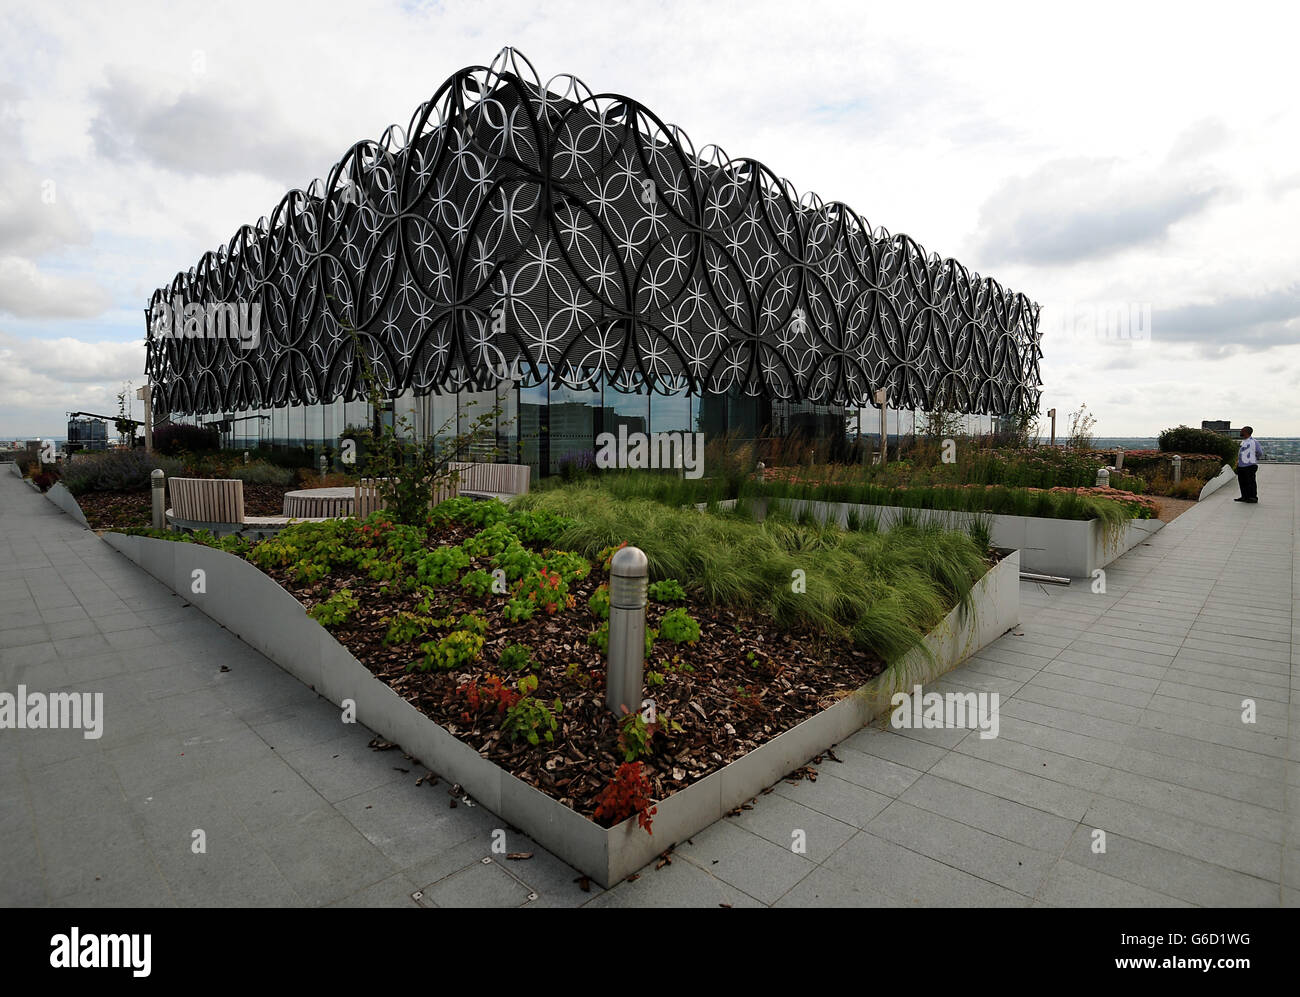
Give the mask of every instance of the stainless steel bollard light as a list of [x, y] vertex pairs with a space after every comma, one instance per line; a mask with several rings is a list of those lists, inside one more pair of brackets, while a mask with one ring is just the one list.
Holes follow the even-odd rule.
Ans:
[[642, 549], [629, 546], [615, 552], [611, 560], [609, 633], [607, 671], [607, 706], [616, 716], [641, 711], [645, 649], [648, 560]]
[[166, 528], [165, 515], [165, 475], [163, 469], [155, 469], [151, 472], [152, 526], [156, 529], [162, 529]]
[[250, 454], [248, 450], [245, 450], [243, 454], [243, 462], [245, 465], [249, 464], [250, 458]]
[[1178, 484], [1181, 480], [1181, 469], [1182, 457], [1178, 454], [1174, 454], [1172, 458], [1173, 466], [1173, 478], [1174, 484]]
[[1096, 477], [1095, 486], [1099, 488], [1109, 488], [1109, 472], [1105, 467], [1098, 469]]
[[1125, 450], [1121, 449], [1116, 450], [1115, 469], [1117, 470], [1122, 470]]
[[327, 477], [328, 459], [323, 453], [319, 458], [319, 466], [321, 478], [323, 480]]
[[759, 461], [757, 464], [756, 470], [757, 478], [760, 482], [765, 480], [765, 462]]

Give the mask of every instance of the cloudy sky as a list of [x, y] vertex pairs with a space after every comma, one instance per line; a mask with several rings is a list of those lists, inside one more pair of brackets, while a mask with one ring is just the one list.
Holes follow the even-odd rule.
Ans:
[[596, 90], [629, 93], [703, 144], [761, 160], [802, 189], [851, 204], [864, 217], [1027, 294], [1044, 306], [1044, 405], [1064, 413], [1087, 402], [1100, 436], [1151, 435], [1166, 426], [1215, 418], [1252, 423], [1263, 436], [1300, 436], [1300, 71], [1294, 49], [1298, 16], [1281, 4], [1149, 5], [798, 3], [442, 2], [62, 2], [0, 0], [0, 438], [63, 434], [67, 409], [113, 412], [122, 382], [143, 383], [143, 310], [152, 291], [331, 166], [353, 142], [401, 122], [456, 69], [489, 62], [504, 44], [525, 53], [543, 77], [572, 72]]

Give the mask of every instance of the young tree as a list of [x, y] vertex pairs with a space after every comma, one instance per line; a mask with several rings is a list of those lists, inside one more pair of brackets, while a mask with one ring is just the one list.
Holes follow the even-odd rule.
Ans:
[[1081, 403], [1079, 409], [1069, 413], [1069, 432], [1066, 443], [1067, 449], [1082, 450], [1092, 449], [1094, 440], [1093, 429], [1097, 418], [1088, 411], [1086, 404]]
[[487, 452], [483, 448], [484, 437], [490, 435], [494, 441], [500, 405], [495, 405], [474, 418], [462, 432], [453, 434], [454, 416], [429, 435], [421, 434], [406, 415], [395, 416], [391, 423], [381, 417], [389, 400], [388, 394], [364, 349], [356, 330], [350, 330], [353, 339], [368, 403], [376, 418], [356, 442], [364, 454], [366, 475], [376, 478], [377, 492], [398, 523], [414, 525], [424, 523], [434, 497], [458, 480], [459, 473], [452, 465], [471, 456], [495, 458], [499, 453], [495, 445]]

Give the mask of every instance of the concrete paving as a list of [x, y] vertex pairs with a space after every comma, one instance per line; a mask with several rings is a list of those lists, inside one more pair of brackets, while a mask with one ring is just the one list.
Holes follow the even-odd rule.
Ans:
[[[524, 862], [492, 853], [493, 814], [450, 797], [446, 783], [416, 786], [419, 771], [398, 752], [370, 750], [371, 731], [340, 724], [339, 711], [170, 592], [3, 469], [0, 475], [0, 690], [103, 692], [103, 737], [87, 740], [81, 731], [0, 730], [0, 902], [5, 905], [730, 906], [1268, 906], [1300, 904], [1300, 706], [1300, 618], [1295, 611], [1300, 584], [1300, 467], [1265, 466], [1256, 507], [1232, 502], [1236, 488], [1224, 488], [1106, 569], [1104, 593], [1083, 579], [1066, 588], [1022, 582], [1023, 624], [930, 687], [938, 691], [996, 691], [1001, 697], [999, 737], [982, 740], [976, 731], [864, 729], [840, 745], [814, 782], [781, 783], [750, 808], [677, 847], [671, 864], [607, 891], [579, 889], [577, 872], [517, 834], [507, 835], [509, 851], [535, 853]], [[1244, 700], [1254, 703], [1254, 723], [1242, 722]]]

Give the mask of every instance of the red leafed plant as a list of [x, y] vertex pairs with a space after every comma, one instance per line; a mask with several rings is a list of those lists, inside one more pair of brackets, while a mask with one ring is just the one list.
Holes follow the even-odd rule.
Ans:
[[[494, 707], [498, 713], [505, 714], [509, 708], [515, 705], [520, 697], [519, 693], [505, 685], [499, 677], [488, 673], [482, 686], [473, 680], [459, 687], [457, 691], [463, 693], [471, 711], [476, 712], [485, 707]], [[463, 719], [469, 720], [468, 710], [462, 714]]]
[[597, 798], [595, 817], [599, 820], [603, 818], [608, 822], [606, 826], [613, 826], [634, 814], [638, 817], [638, 825], [651, 834], [652, 817], [657, 811], [657, 807], [651, 807], [651, 784], [643, 772], [641, 761], [620, 764], [615, 776]]

